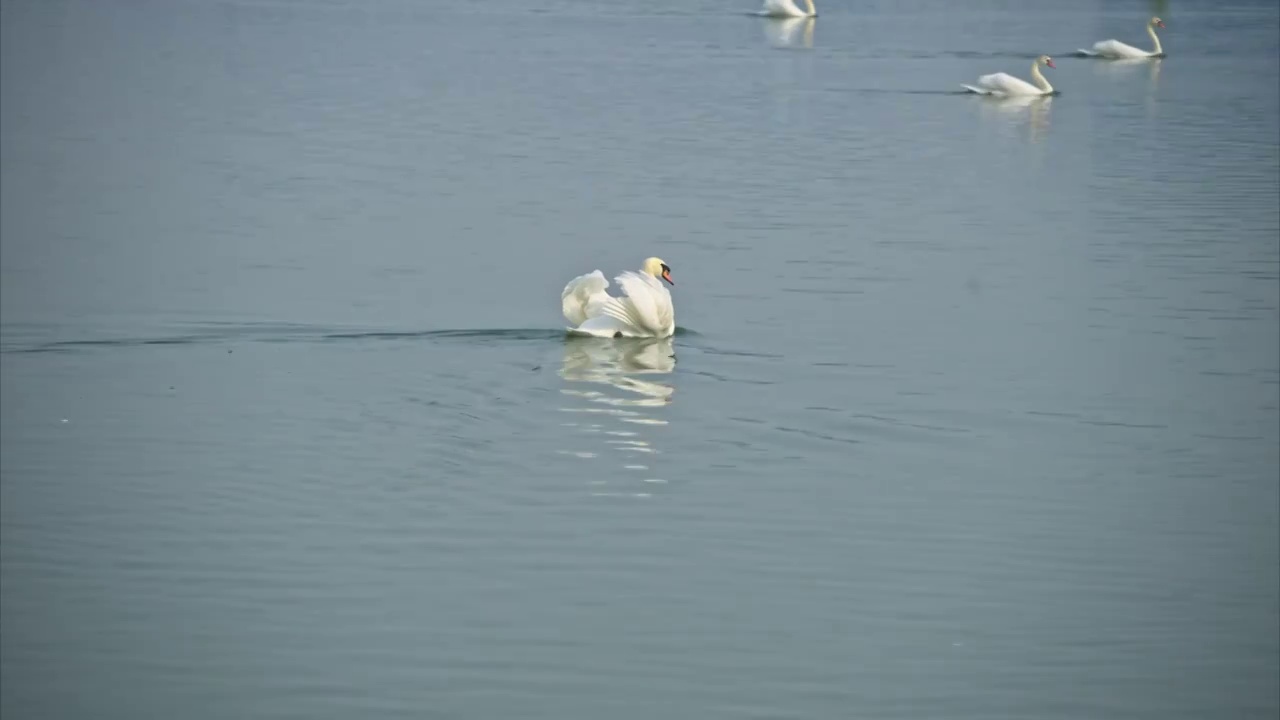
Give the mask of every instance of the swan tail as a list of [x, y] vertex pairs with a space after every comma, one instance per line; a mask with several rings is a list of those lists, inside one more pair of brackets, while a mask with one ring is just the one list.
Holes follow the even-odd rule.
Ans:
[[984, 89], [969, 85], [965, 84], [961, 84], [961, 86], [968, 91], [974, 93], [981, 95], [987, 95], [991, 94], [991, 90]]
[[1096, 57], [1099, 53], [1091, 50], [1081, 49], [1077, 49], [1076, 54], [1082, 57]]

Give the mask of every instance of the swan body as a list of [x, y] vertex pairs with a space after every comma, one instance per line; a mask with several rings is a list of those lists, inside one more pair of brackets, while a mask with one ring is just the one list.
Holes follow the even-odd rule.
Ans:
[[1002, 72], [979, 76], [976, 86], [961, 84], [965, 89], [977, 94], [1001, 97], [1020, 96], [1040, 96], [1054, 94], [1054, 89], [1040, 71], [1041, 64], [1051, 68], [1056, 68], [1050, 56], [1042, 55], [1036, 59], [1031, 68], [1031, 75], [1035, 85]]
[[614, 297], [605, 292], [609, 284], [600, 270], [571, 279], [562, 292], [562, 312], [571, 325], [570, 332], [603, 337], [671, 337], [675, 330], [674, 310], [671, 295], [659, 278], [673, 285], [669, 267], [660, 258], [650, 257], [643, 264], [640, 272], [626, 271], [614, 278], [626, 296]]
[[1165, 55], [1158, 36], [1155, 31], [1155, 27], [1165, 28], [1163, 21], [1158, 17], [1153, 17], [1147, 24], [1146, 29], [1152, 40], [1154, 47], [1153, 51], [1145, 51], [1113, 39], [1096, 42], [1091, 50], [1079, 49], [1080, 54], [1091, 57], [1098, 57], [1110, 59], [1138, 59], [1164, 57]]
[[807, 9], [802, 10], [794, 0], [764, 0], [764, 5], [758, 14], [767, 17], [816, 17], [816, 11], [813, 0], [804, 0]]

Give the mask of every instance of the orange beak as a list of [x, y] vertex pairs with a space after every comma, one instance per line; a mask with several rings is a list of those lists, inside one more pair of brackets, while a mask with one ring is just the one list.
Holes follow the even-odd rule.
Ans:
[[1166, 27], [1163, 21], [1158, 21], [1157, 24], [1162, 29]]
[[661, 275], [663, 279], [671, 285], [674, 286], [674, 283], [671, 277], [669, 269], [664, 268]]
[[1056, 65], [1054, 63], [1052, 59], [1051, 59], [1046, 62], [1046, 63], [1048, 67], [1056, 69]]

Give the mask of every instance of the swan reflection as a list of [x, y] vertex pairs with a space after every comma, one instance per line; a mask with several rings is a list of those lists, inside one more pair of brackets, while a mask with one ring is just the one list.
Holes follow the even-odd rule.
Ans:
[[1017, 123], [1026, 118], [1030, 140], [1037, 143], [1049, 128], [1049, 117], [1053, 96], [1017, 96], [999, 97], [985, 96], [982, 104], [984, 116], [1000, 118], [1004, 121]]
[[802, 18], [768, 19], [763, 24], [766, 41], [775, 48], [799, 48], [812, 49], [814, 32], [815, 18], [810, 17]]
[[1133, 76], [1140, 72], [1140, 68], [1147, 67], [1152, 78], [1158, 78], [1162, 61], [1158, 58], [1139, 58], [1135, 59], [1118, 59], [1093, 64], [1093, 70], [1096, 75], [1120, 78]]
[[566, 388], [565, 393], [592, 397], [598, 402], [616, 406], [652, 407], [666, 405], [674, 392], [674, 388], [666, 384], [637, 378], [632, 375], [665, 374], [672, 372], [675, 364], [673, 344], [671, 338], [604, 339], [589, 337], [568, 337], [566, 341], [562, 377], [569, 381], [608, 385], [627, 394], [617, 397], [591, 390], [577, 390]]
[[1156, 100], [1163, 60], [1159, 58], [1138, 58], [1136, 59], [1122, 59], [1099, 63], [1095, 63], [1093, 70], [1095, 75], [1114, 81], [1140, 78], [1145, 69], [1147, 80], [1147, 90], [1145, 104], [1149, 115], [1156, 111]]
[[1096, 63], [1093, 69], [1096, 75], [1116, 80], [1138, 77], [1146, 67], [1149, 94], [1153, 96], [1158, 87], [1163, 60], [1159, 58], [1141, 58], [1139, 59], [1126, 59], [1114, 60], [1103, 63]]
[[[669, 422], [659, 414], [671, 402], [676, 388], [654, 377], [672, 373], [676, 364], [672, 338], [631, 338], [609, 339], [569, 335], [565, 340], [563, 364], [559, 375], [567, 382], [560, 393], [573, 400], [561, 407], [560, 411], [581, 417], [561, 424], [593, 438], [590, 450], [562, 450], [561, 453], [586, 459], [612, 457], [622, 461], [621, 468], [631, 473], [632, 477], [621, 482], [664, 483], [662, 479], [653, 477], [648, 458], [660, 453], [646, 433], [644, 427], [666, 426]], [[593, 485], [609, 484], [603, 480], [593, 480]], [[647, 495], [647, 493], [622, 493], [629, 495]]]

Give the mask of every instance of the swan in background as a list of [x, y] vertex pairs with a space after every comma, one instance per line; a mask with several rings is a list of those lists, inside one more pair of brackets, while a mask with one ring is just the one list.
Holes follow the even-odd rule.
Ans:
[[816, 22], [813, 17], [773, 19], [763, 24], [766, 38], [773, 47], [782, 48], [802, 47], [806, 49], [812, 49], [814, 28]]
[[661, 258], [651, 257], [645, 260], [639, 273], [626, 271], [614, 278], [625, 294], [625, 297], [613, 297], [604, 292], [609, 284], [600, 270], [571, 279], [562, 292], [562, 312], [571, 325], [570, 332], [603, 337], [671, 337], [675, 329], [674, 311], [671, 295], [659, 278], [674, 286], [669, 267]]
[[813, 0], [804, 0], [808, 10], [801, 10], [796, 4], [794, 0], [764, 0], [764, 5], [758, 14], [767, 17], [789, 17], [793, 18], [808, 17], [816, 17], [816, 11]]
[[1165, 28], [1163, 21], [1158, 17], [1152, 17], [1146, 28], [1154, 44], [1154, 50], [1149, 52], [1126, 44], [1114, 39], [1100, 41], [1094, 44], [1092, 50], [1078, 49], [1079, 53], [1085, 56], [1112, 59], [1133, 59], [1156, 58], [1165, 56], [1159, 39], [1155, 31], [1156, 27]]
[[1041, 73], [1040, 64], [1055, 69], [1054, 61], [1047, 55], [1038, 56], [1032, 66], [1031, 75], [1035, 85], [1002, 72], [982, 76], [977, 79], [977, 86], [962, 85], [965, 89], [977, 94], [1001, 97], [1018, 96], [1038, 96], [1054, 94], [1054, 89]]

